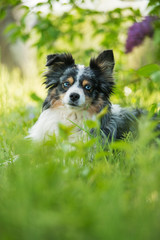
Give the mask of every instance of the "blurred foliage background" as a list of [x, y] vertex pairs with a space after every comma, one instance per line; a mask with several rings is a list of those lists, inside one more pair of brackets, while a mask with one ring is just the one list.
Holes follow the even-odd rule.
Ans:
[[[119, 1], [120, 7], [116, 8], [116, 2], [110, 3], [107, 1], [84, 1], [80, 0], [74, 1], [70, 0], [54, 1], [47, 0], [43, 1], [22, 1], [2, 0], [0, 4], [0, 30], [1, 34], [0, 41], [0, 49], [1, 61], [10, 69], [18, 67], [22, 75], [30, 77], [41, 73], [44, 69], [46, 55], [50, 53], [63, 52], [71, 52], [75, 58], [77, 63], [84, 64], [88, 64], [90, 58], [105, 49], [113, 49], [115, 54], [116, 66], [115, 74], [117, 83], [120, 85], [117, 92], [118, 98], [122, 99], [125, 85], [130, 87], [133, 91], [143, 85], [150, 93], [155, 89], [159, 90], [159, 80], [160, 74], [158, 65], [160, 61], [160, 24], [159, 17], [160, 5], [159, 0], [141, 1], [140, 9], [132, 4], [138, 1], [129, 1], [130, 5], [135, 7], [125, 7], [126, 1]], [[155, 20], [150, 22], [145, 27], [133, 26], [137, 22], [143, 22], [146, 15], [154, 16]], [[155, 65], [150, 65], [147, 74], [145, 68], [140, 71], [135, 71], [143, 66], [150, 64], [157, 64]], [[127, 49], [128, 43], [132, 49], [129, 53]], [[151, 29], [151, 33], [146, 33], [145, 28]], [[129, 36], [129, 32], [130, 26], [134, 27]], [[140, 39], [137, 46], [136, 39]], [[146, 78], [145, 85], [142, 79]]]

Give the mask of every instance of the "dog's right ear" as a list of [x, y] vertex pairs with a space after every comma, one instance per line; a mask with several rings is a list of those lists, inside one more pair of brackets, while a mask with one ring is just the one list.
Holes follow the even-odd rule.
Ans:
[[64, 54], [51, 54], [47, 56], [47, 61], [46, 66], [49, 67], [54, 68], [52, 69], [59, 67], [67, 67], [72, 66], [76, 63], [75, 62], [71, 54], [67, 53], [62, 53]]

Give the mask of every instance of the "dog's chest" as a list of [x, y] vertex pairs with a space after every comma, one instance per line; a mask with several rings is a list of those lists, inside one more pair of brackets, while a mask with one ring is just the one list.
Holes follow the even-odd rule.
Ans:
[[93, 117], [86, 111], [84, 111], [69, 109], [62, 107], [60, 107], [56, 109], [48, 109], [42, 112], [39, 118], [33, 127], [30, 129], [29, 136], [31, 138], [34, 140], [41, 140], [45, 139], [48, 135], [52, 135], [55, 133], [57, 136], [59, 133], [59, 125], [60, 123], [66, 126], [75, 125], [73, 132], [73, 133], [70, 137], [70, 139], [74, 141], [82, 135], [83, 135], [83, 131], [80, 129], [84, 127], [83, 124], [84, 120], [90, 119]]
[[67, 126], [72, 124], [70, 123], [73, 122], [76, 124], [81, 124], [81, 121], [89, 118], [90, 117], [88, 113], [89, 112], [83, 111], [78, 111], [70, 109], [62, 108], [58, 108], [60, 109], [52, 110], [54, 111], [50, 114], [53, 114], [53, 119], [54, 117], [53, 121], [55, 125], [56, 128], [57, 124], [61, 123]]

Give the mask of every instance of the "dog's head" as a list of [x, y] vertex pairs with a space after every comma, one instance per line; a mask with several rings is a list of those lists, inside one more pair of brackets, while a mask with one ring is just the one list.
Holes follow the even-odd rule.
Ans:
[[99, 112], [105, 105], [109, 104], [109, 99], [110, 95], [113, 91], [114, 81], [112, 76], [114, 64], [114, 58], [112, 50], [106, 50], [101, 53], [97, 58], [92, 58], [90, 61], [89, 68], [82, 65], [76, 65], [74, 60], [71, 54], [53, 54], [47, 56], [47, 61], [46, 66], [48, 67], [48, 71], [45, 75], [46, 79], [44, 83], [46, 84], [46, 88], [48, 88], [48, 95], [43, 105], [43, 109], [46, 109], [52, 107], [66, 106], [72, 108], [79, 109], [83, 109], [87, 110], [91, 112]]

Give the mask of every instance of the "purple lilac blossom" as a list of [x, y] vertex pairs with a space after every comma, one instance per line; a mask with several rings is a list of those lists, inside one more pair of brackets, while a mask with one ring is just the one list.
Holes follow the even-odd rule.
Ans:
[[151, 37], [153, 36], [154, 28], [153, 30], [152, 22], [158, 18], [154, 16], [146, 16], [142, 22], [135, 23], [129, 28], [128, 33], [128, 37], [126, 43], [126, 53], [128, 53], [132, 51], [135, 46], [139, 46], [143, 41], [146, 36]]

